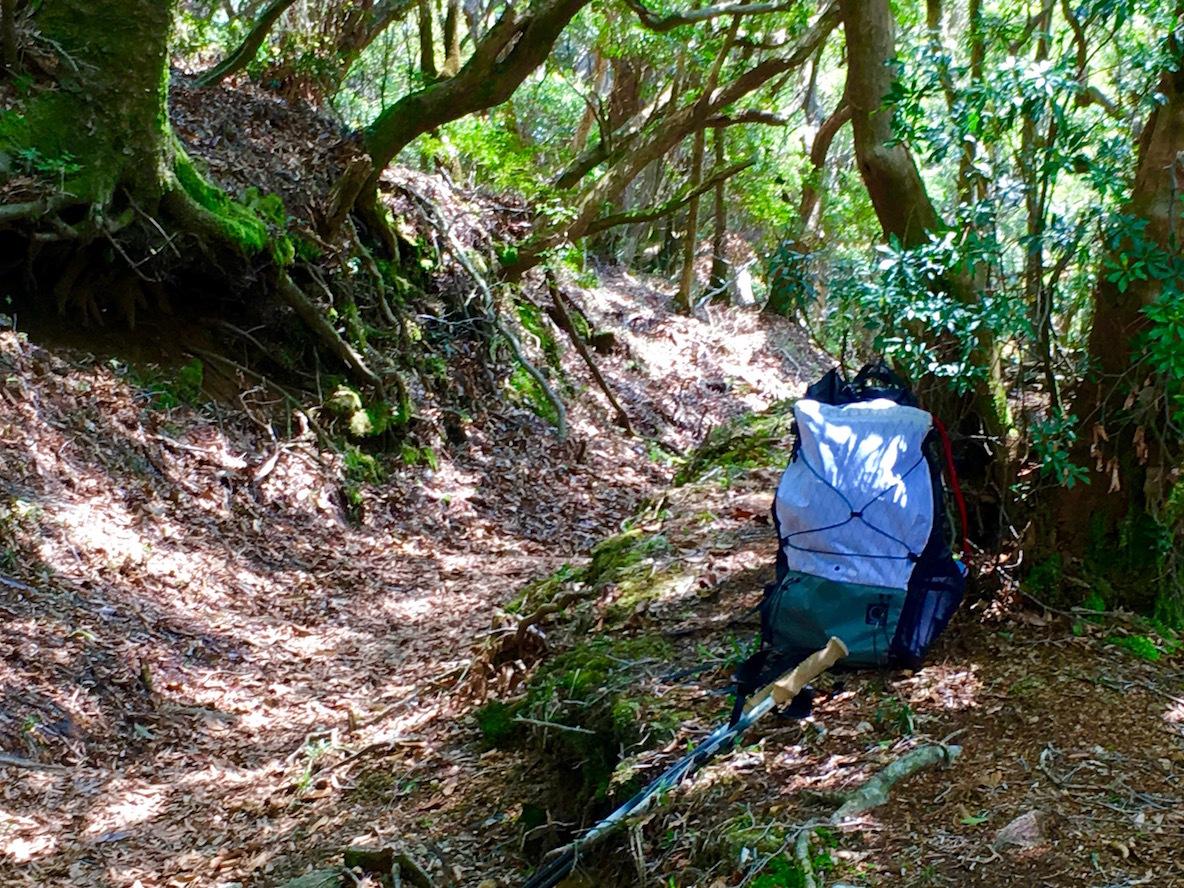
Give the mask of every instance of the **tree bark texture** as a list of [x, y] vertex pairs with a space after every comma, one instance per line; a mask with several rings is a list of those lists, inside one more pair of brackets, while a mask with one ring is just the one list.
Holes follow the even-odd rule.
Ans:
[[[45, 158], [72, 158], [81, 170], [65, 180], [66, 187], [79, 203], [105, 204], [117, 189], [125, 189], [150, 202], [166, 191], [171, 181], [172, 140], [167, 115], [169, 44], [173, 21], [174, 3], [157, 0], [47, 0], [34, 17], [39, 32], [59, 47], [64, 59], [57, 72], [58, 87], [35, 94], [25, 109], [25, 148], [35, 149]], [[0, 133], [0, 149], [6, 137]]]
[[[720, 179], [714, 188], [714, 210], [713, 217], [712, 260], [710, 276], [710, 288], [715, 300], [724, 302], [728, 300], [727, 290], [728, 266], [726, 254], [727, 218], [727, 206], [726, 202], [727, 188], [726, 180]], [[714, 173], [723, 170], [726, 164], [726, 128], [716, 128], [713, 132]]]

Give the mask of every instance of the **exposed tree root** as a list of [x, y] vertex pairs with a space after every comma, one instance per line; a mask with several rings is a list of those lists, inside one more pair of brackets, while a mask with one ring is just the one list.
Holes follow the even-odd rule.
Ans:
[[[293, 280], [287, 270], [279, 267], [275, 273], [275, 285], [277, 294], [298, 316], [329, 351], [343, 363], [356, 383], [384, 393], [383, 381], [377, 373], [369, 367], [361, 355], [340, 335], [317, 305]], [[182, 227], [207, 245], [215, 245], [244, 260], [243, 250], [225, 234], [216, 217], [181, 190], [175, 189], [165, 196], [165, 208]]]
[[276, 277], [277, 292], [330, 351], [348, 367], [355, 381], [383, 392], [384, 388], [382, 381], [368, 366], [359, 353], [338, 333], [315, 303], [292, 280], [287, 271], [279, 270]]

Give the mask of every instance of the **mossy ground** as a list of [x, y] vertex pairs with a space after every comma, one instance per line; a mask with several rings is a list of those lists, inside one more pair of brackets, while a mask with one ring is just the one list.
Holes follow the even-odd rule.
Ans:
[[[787, 452], [788, 404], [768, 414], [742, 419], [715, 433], [689, 461], [680, 488], [667, 499], [645, 505], [629, 524], [633, 526], [598, 543], [583, 566], [568, 565], [524, 587], [506, 609], [523, 617], [561, 599], [571, 602], [551, 620], [547, 633], [551, 654], [535, 667], [515, 699], [489, 701], [475, 713], [485, 746], [534, 751], [557, 773], [579, 773], [580, 787], [564, 786], [563, 808], [571, 815], [585, 815], [587, 806], [625, 795], [648, 771], [635, 772], [636, 756], [669, 741], [693, 715], [685, 697], [662, 686], [659, 676], [694, 658], [712, 657], [727, 669], [739, 640], [726, 633], [691, 646], [676, 647], [656, 626], [666, 619], [703, 611], [702, 568], [705, 551], [725, 552], [744, 545], [736, 534], [765, 512], [764, 506], [709, 510], [700, 507], [700, 500], [719, 505], [720, 485], [702, 477], [719, 464], [755, 476], [770, 465], [779, 465]], [[723, 496], [730, 501], [748, 496], [743, 483]], [[754, 487], [763, 488], [769, 483], [764, 476], [752, 479]], [[726, 716], [727, 700], [720, 699], [720, 719]]]
[[660, 563], [661, 557], [670, 554], [671, 548], [664, 535], [638, 529], [631, 529], [603, 540], [592, 549], [589, 563], [581, 569], [565, 565], [549, 576], [526, 586], [507, 607], [508, 611], [525, 614], [578, 585], [584, 586], [590, 599], [610, 585], [615, 585], [619, 593], [618, 598], [623, 598], [635, 605], [657, 591], [653, 581], [658, 574], [669, 575], [672, 571]]
[[726, 472], [781, 465], [787, 461], [790, 453], [792, 424], [792, 401], [781, 401], [765, 412], [749, 414], [713, 430], [702, 445], [695, 451], [676, 475], [675, 484], [682, 485], [698, 480], [718, 467]]
[[576, 645], [541, 665], [531, 678], [524, 695], [512, 703], [492, 700], [475, 713], [486, 744], [499, 747], [523, 745], [543, 755], [556, 772], [579, 774], [580, 785], [564, 787], [573, 814], [588, 802], [606, 798], [623, 784], [625, 793], [634, 785], [627, 775], [616, 774], [619, 765], [644, 742], [661, 743], [670, 739], [684, 714], [654, 696], [648, 688], [647, 672], [669, 661], [672, 648], [664, 639], [646, 636], [616, 639], [601, 635]]

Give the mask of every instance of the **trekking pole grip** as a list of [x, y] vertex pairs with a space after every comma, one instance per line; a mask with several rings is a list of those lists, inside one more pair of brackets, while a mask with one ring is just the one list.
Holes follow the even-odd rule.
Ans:
[[825, 647], [812, 654], [790, 671], [772, 683], [771, 694], [777, 706], [784, 705], [790, 701], [811, 681], [833, 666], [837, 662], [847, 656], [849, 652], [847, 647], [841, 639], [832, 635]]

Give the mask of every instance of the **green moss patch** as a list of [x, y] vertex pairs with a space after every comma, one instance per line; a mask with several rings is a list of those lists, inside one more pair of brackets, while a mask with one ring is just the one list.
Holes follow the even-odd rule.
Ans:
[[763, 413], [749, 414], [715, 429], [709, 433], [703, 444], [698, 447], [675, 477], [675, 485], [683, 485], [698, 480], [714, 469], [752, 469], [782, 465], [789, 459], [793, 418], [791, 401], [782, 401]]
[[634, 605], [660, 590], [661, 583], [651, 581], [668, 578], [670, 571], [662, 568], [656, 560], [672, 551], [670, 545], [663, 534], [648, 534], [638, 528], [607, 538], [593, 548], [589, 564], [579, 570], [566, 565], [552, 575], [525, 587], [507, 607], [510, 612], [527, 613], [580, 584], [586, 587], [589, 599], [611, 584], [621, 586], [617, 600], [628, 598]]
[[542, 665], [529, 680], [525, 695], [513, 703], [489, 702], [475, 716], [488, 746], [524, 745], [541, 753], [558, 773], [580, 774], [580, 787], [565, 786], [572, 805], [608, 797], [613, 790], [628, 792], [636, 781], [617, 773], [618, 767], [634, 750], [669, 740], [686, 714], [646, 692], [646, 669], [668, 662], [673, 651], [664, 639], [648, 637], [618, 639], [602, 635], [575, 646]]
[[222, 233], [235, 243], [248, 255], [255, 255], [271, 247], [276, 263], [282, 265], [290, 264], [295, 254], [295, 245], [281, 232], [287, 223], [281, 200], [273, 195], [263, 195], [251, 188], [242, 202], [235, 200], [204, 177], [184, 151], [178, 148], [174, 168], [178, 183], [191, 198], [215, 217]]

